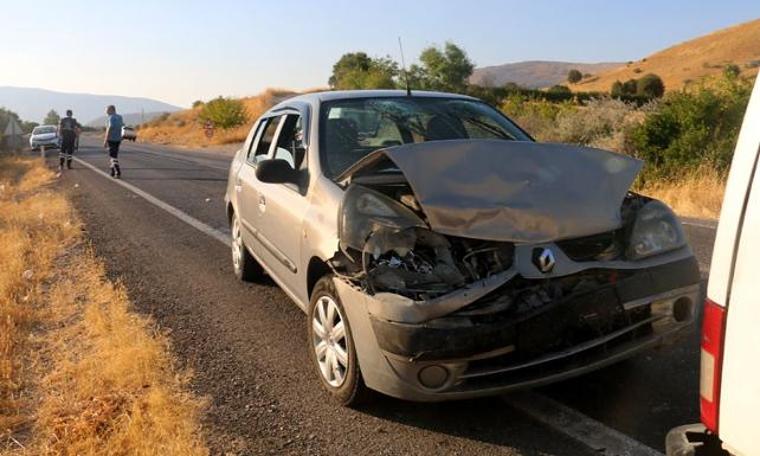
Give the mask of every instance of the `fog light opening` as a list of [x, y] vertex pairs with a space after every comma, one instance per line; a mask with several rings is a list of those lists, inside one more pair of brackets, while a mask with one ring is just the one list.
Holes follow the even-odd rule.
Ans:
[[430, 389], [438, 389], [444, 386], [449, 378], [449, 372], [445, 367], [438, 365], [430, 365], [422, 368], [418, 373], [418, 379], [421, 385]]
[[681, 297], [674, 302], [673, 307], [673, 317], [675, 321], [679, 322], [683, 322], [690, 321], [693, 317], [693, 309], [694, 307], [692, 301], [687, 297]]

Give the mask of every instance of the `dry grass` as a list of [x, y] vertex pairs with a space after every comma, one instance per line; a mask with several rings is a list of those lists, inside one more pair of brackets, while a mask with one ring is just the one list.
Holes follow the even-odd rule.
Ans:
[[0, 162], [0, 266], [0, 351], [0, 438], [30, 420], [25, 408], [24, 391], [24, 366], [21, 360], [23, 344], [29, 329], [39, 318], [38, 305], [43, 299], [42, 281], [51, 269], [55, 257], [62, 247], [76, 236], [79, 230], [73, 220], [70, 208], [64, 198], [44, 189], [55, 176], [40, 164], [16, 158], [2, 158]]
[[691, 81], [698, 81], [706, 77], [720, 74], [725, 64], [735, 64], [740, 66], [743, 76], [751, 77], [757, 74], [760, 61], [760, 19], [714, 32], [671, 47], [651, 55], [644, 59], [601, 73], [597, 77], [570, 86], [575, 91], [609, 91], [615, 81], [625, 81], [632, 78], [638, 78], [648, 73], [655, 73], [663, 79], [666, 90], [679, 90]]
[[725, 176], [711, 168], [705, 166], [694, 172], [687, 175], [680, 179], [672, 181], [661, 181], [648, 184], [639, 189], [640, 193], [662, 200], [672, 207], [678, 215], [690, 217], [714, 219], [718, 220], [725, 190]]
[[176, 373], [166, 337], [158, 333], [151, 321], [132, 312], [124, 288], [109, 282], [105, 277], [103, 267], [82, 244], [80, 227], [69, 203], [60, 191], [48, 187], [54, 178], [41, 161], [4, 157], [0, 162], [0, 287], [0, 451], [23, 454], [112, 454], [119, 455], [208, 454], [198, 428], [202, 404], [186, 391], [187, 376]]
[[211, 139], [207, 138], [203, 129], [203, 123], [199, 119], [201, 107], [176, 112], [162, 120], [158, 119], [150, 122], [140, 128], [138, 136], [140, 141], [159, 144], [167, 144], [191, 147], [206, 147], [212, 145], [220, 145], [243, 142], [248, 134], [252, 122], [277, 103], [289, 97], [296, 95], [296, 92], [282, 89], [269, 89], [256, 96], [241, 99], [245, 105], [248, 121], [239, 127], [227, 130], [217, 129]]

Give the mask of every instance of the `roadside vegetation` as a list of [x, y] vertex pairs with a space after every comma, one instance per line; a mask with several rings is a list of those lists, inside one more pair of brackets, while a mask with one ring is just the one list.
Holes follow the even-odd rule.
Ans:
[[[389, 57], [372, 57], [361, 51], [346, 53], [334, 65], [328, 84], [334, 90], [404, 88], [408, 78], [411, 88], [464, 93], [480, 98], [498, 107], [539, 140], [592, 146], [634, 156], [647, 162], [636, 184], [636, 190], [668, 202], [680, 215], [711, 218], [718, 218], [727, 174], [738, 133], [751, 92], [754, 73], [744, 72], [738, 65], [726, 65], [722, 73], [692, 82], [680, 90], [668, 91], [661, 77], [650, 73], [614, 83], [608, 92], [574, 92], [563, 84], [543, 90], [528, 89], [509, 82], [500, 88], [470, 85], [469, 80], [474, 68], [465, 51], [452, 42], [424, 49], [406, 73], [398, 62]], [[141, 139], [153, 142], [192, 146], [235, 143], [243, 141], [253, 120], [278, 101], [295, 93], [270, 89], [255, 97], [233, 100], [219, 98], [206, 103], [196, 102], [193, 108], [149, 123], [141, 129]], [[209, 113], [212, 109], [229, 113], [239, 113], [240, 104], [244, 109], [245, 121], [218, 130], [213, 139], [206, 139], [199, 125], [212, 117]], [[566, 80], [576, 88], [578, 80], [593, 78], [571, 69]], [[226, 114], [214, 123], [224, 127], [230, 118], [242, 119], [238, 114]]]
[[186, 391], [188, 375], [177, 372], [169, 350], [168, 339], [158, 331], [151, 320], [132, 312], [125, 288], [106, 279], [104, 270], [82, 239], [80, 223], [63, 193], [53, 186], [54, 176], [41, 161], [3, 156], [0, 160], [0, 329], [0, 454], [114, 455], [207, 454], [200, 430], [199, 418], [203, 403]]
[[[251, 123], [273, 105], [286, 98], [297, 94], [292, 91], [280, 89], [269, 89], [256, 96], [238, 99], [232, 99], [220, 97], [208, 102], [196, 101], [191, 109], [163, 115], [138, 127], [138, 140], [152, 143], [192, 147], [205, 147], [239, 143], [244, 141], [250, 129]], [[213, 135], [210, 139], [205, 135], [204, 126], [210, 120], [215, 127]]]

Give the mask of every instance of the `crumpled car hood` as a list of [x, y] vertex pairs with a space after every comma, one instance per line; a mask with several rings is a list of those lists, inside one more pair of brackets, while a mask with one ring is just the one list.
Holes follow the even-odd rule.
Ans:
[[394, 165], [401, 171], [411, 187], [432, 230], [447, 235], [487, 240], [523, 243], [539, 243], [600, 233], [618, 228], [622, 224], [620, 211], [623, 200], [643, 164], [640, 160], [603, 150], [568, 145], [496, 140], [452, 140], [411, 144], [375, 151], [350, 167], [337, 180], [345, 183], [356, 177], [381, 173]]

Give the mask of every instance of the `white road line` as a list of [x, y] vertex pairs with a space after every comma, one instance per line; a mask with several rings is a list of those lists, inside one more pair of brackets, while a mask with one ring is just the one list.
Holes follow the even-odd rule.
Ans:
[[[605, 456], [663, 456], [659, 452], [573, 409], [540, 394], [529, 392], [512, 394], [504, 398], [509, 405], [538, 421], [578, 441]], [[173, 206], [122, 180], [117, 180], [93, 165], [74, 156], [75, 161], [141, 197], [150, 203], [164, 210], [184, 222], [226, 245], [230, 243], [230, 235], [204, 223]]]
[[546, 396], [531, 392], [523, 392], [503, 397], [506, 403], [545, 425], [555, 429], [573, 439], [582, 443], [601, 455], [608, 456], [663, 456], [660, 452], [609, 427], [589, 417]]
[[76, 162], [90, 169], [108, 179], [114, 183], [123, 187], [141, 197], [150, 203], [160, 208], [193, 227], [219, 241], [226, 245], [230, 245], [230, 238], [229, 234], [225, 233], [206, 224], [175, 207], [170, 205], [133, 185], [126, 182], [120, 179], [114, 179], [108, 174], [100, 169], [89, 163], [76, 157], [72, 157]]

